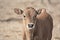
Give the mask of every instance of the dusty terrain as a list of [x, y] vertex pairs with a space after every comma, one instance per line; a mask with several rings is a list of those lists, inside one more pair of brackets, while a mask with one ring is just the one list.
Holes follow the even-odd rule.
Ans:
[[52, 40], [60, 40], [60, 0], [0, 0], [0, 40], [22, 40], [22, 35], [23, 27], [22, 29], [23, 26], [21, 16], [20, 16], [16, 14], [15, 14], [13, 9], [16, 8], [25, 9], [23, 8], [30, 7], [34, 7], [36, 9], [42, 8], [46, 8], [48, 13], [52, 16], [53, 20], [53, 24], [54, 26], [53, 31], [52, 35], [53, 33]]

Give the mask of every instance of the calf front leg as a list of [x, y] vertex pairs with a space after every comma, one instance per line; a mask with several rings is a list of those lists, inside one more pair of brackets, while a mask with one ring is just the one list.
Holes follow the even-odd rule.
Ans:
[[23, 35], [23, 40], [26, 40], [26, 36], [25, 31]]

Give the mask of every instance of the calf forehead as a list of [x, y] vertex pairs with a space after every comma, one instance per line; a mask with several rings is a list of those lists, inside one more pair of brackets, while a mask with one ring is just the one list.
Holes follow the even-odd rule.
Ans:
[[36, 15], [36, 10], [34, 8], [30, 7], [29, 7], [24, 10], [24, 14], [28, 16], [32, 16]]

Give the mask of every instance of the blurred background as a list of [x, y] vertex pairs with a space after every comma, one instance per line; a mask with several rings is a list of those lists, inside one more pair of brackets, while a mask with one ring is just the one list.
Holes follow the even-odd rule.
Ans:
[[53, 34], [52, 39], [53, 40], [60, 40], [60, 0], [0, 0], [0, 40], [22, 40], [23, 26], [21, 16], [18, 15], [14, 13], [14, 8], [19, 8], [23, 10], [24, 9], [27, 7], [34, 7], [36, 10], [40, 8], [41, 9], [42, 8], [46, 8], [47, 12], [52, 16], [53, 20], [53, 25], [54, 25], [52, 33]]

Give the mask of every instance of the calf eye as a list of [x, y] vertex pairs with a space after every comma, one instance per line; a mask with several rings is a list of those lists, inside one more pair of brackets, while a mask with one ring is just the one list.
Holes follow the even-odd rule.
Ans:
[[27, 16], [24, 15], [23, 17], [25, 18]]
[[26, 17], [25, 14], [24, 17]]
[[26, 16], [24, 13], [23, 15], [24, 19]]

